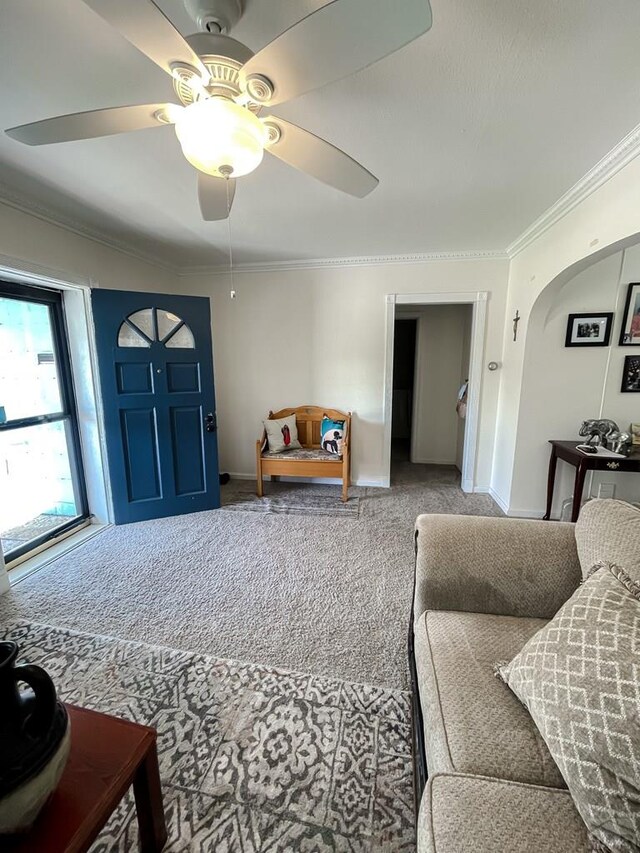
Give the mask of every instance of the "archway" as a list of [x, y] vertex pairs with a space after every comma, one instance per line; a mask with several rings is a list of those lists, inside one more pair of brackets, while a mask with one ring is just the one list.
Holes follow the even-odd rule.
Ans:
[[[619, 392], [623, 360], [630, 351], [618, 344], [628, 283], [640, 280], [640, 233], [636, 233], [577, 261], [558, 274], [538, 295], [531, 309], [526, 332], [509, 514], [527, 516], [542, 515], [544, 508], [549, 439], [576, 439], [580, 422], [589, 417], [609, 417], [617, 421], [623, 429], [633, 420], [633, 399]], [[614, 312], [614, 322], [609, 347], [566, 348], [564, 340], [568, 314], [582, 311]], [[559, 516], [562, 500], [570, 494], [572, 471], [559, 470], [554, 515]], [[614, 480], [620, 496], [629, 499], [638, 499], [636, 482], [628, 475], [619, 475]], [[588, 480], [586, 493], [597, 489], [599, 477]]]

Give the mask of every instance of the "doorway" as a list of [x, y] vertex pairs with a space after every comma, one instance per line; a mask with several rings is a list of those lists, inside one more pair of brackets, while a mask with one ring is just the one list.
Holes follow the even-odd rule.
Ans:
[[395, 321], [394, 330], [393, 377], [392, 426], [392, 463], [406, 462], [410, 461], [413, 418], [416, 346], [418, 323], [417, 317], [402, 317], [398, 316]]
[[[486, 292], [440, 294], [400, 294], [387, 296], [385, 392], [385, 410], [384, 414], [386, 485], [392, 485], [392, 461], [397, 476], [401, 465], [412, 481], [419, 478], [420, 466], [450, 466], [464, 492], [474, 491], [481, 374], [486, 318]], [[407, 399], [411, 399], [411, 421], [407, 425], [407, 416]], [[413, 372], [408, 363], [412, 350], [414, 354]], [[461, 399], [466, 389], [466, 399]]]
[[0, 281], [0, 541], [7, 566], [84, 522], [89, 516], [81, 455], [77, 413], [74, 395], [62, 298], [59, 291]]
[[449, 468], [454, 482], [460, 483], [466, 421], [466, 392], [469, 370], [472, 306], [467, 304], [440, 304], [419, 306], [402, 306], [398, 309], [394, 326], [394, 381], [392, 423], [392, 467], [396, 480], [432, 478], [435, 472], [425, 466], [439, 466]]

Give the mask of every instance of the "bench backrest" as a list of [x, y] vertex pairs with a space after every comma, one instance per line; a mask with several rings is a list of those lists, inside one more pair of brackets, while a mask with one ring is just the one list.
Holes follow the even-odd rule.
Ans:
[[288, 408], [275, 412], [269, 412], [269, 419], [281, 419], [295, 414], [299, 441], [304, 448], [321, 448], [321, 423], [324, 415], [335, 420], [345, 421], [345, 439], [348, 443], [350, 432], [351, 413], [346, 413], [333, 409], [314, 406], [303, 406], [299, 407]]

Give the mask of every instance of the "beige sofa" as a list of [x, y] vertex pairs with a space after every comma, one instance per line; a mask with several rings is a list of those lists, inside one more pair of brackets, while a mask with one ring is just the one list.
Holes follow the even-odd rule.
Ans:
[[428, 853], [589, 853], [588, 836], [558, 769], [526, 709], [493, 672], [496, 662], [510, 660], [576, 589], [584, 575], [599, 559], [624, 564], [640, 561], [640, 512], [628, 504], [609, 500], [588, 502], [577, 524], [463, 516], [422, 515], [416, 524], [416, 582], [409, 645], [414, 690], [414, 715], [417, 800], [419, 804], [418, 851]]

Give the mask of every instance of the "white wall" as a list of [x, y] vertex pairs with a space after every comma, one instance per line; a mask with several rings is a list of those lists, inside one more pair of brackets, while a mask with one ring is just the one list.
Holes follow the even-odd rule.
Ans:
[[[381, 485], [386, 475], [383, 462], [386, 294], [489, 291], [485, 362], [500, 356], [508, 266], [507, 260], [448, 260], [414, 264], [326, 267], [268, 272], [237, 272], [235, 278], [236, 300], [229, 299], [229, 277], [222, 275], [184, 277], [192, 291], [211, 296], [221, 468], [235, 474], [255, 476], [255, 441], [267, 411], [289, 405], [318, 404], [353, 411], [353, 481]], [[490, 479], [499, 377], [485, 370], [482, 381], [476, 483], [487, 488]]]
[[[578, 430], [582, 421], [588, 418], [606, 417], [615, 420], [622, 429], [627, 429], [632, 421], [640, 420], [640, 396], [620, 392], [624, 357], [635, 349], [618, 346], [628, 282], [640, 280], [640, 246], [610, 256], [591, 266], [538, 301], [532, 310], [525, 354], [522, 396], [510, 509], [520, 514], [543, 515], [546, 496], [546, 476], [549, 453], [548, 438], [578, 440]], [[615, 312], [610, 347], [577, 348], [564, 346], [568, 314], [574, 312]], [[640, 478], [633, 474], [598, 474], [588, 478], [585, 492], [596, 495], [599, 481], [616, 485], [616, 496], [628, 500], [640, 500]], [[559, 517], [562, 500], [572, 496], [575, 468], [559, 461], [557, 470], [553, 516]]]
[[[527, 392], [523, 384], [525, 345], [530, 314], [533, 306], [549, 285], [559, 286], [599, 260], [638, 241], [640, 233], [640, 157], [635, 157], [573, 207], [569, 212], [544, 230], [511, 260], [502, 352], [501, 378], [492, 480], [492, 493], [507, 511], [517, 513], [523, 505], [526, 511], [535, 505], [535, 498], [518, 496], [518, 506], [512, 499], [513, 474], [516, 464], [516, 454], [528, 452], [527, 448], [518, 446], [517, 437], [520, 426], [521, 402]], [[521, 317], [518, 340], [514, 343], [510, 321], [517, 309]], [[546, 401], [543, 396], [538, 402], [543, 407]]]
[[178, 278], [174, 272], [128, 255], [89, 238], [81, 236], [64, 228], [0, 203], [0, 254], [13, 259], [22, 259], [29, 265], [39, 265], [55, 271], [67, 273], [73, 278], [90, 278], [95, 286], [111, 288], [168, 292], [178, 292]]
[[[458, 433], [460, 420], [455, 409], [463, 366], [463, 354], [466, 345], [467, 363], [470, 344], [470, 323], [465, 322], [471, 313], [471, 307], [466, 305], [434, 305], [420, 308], [418, 320], [414, 412], [411, 462], [450, 465], [456, 464], [458, 444]], [[468, 336], [465, 342], [465, 326]]]

